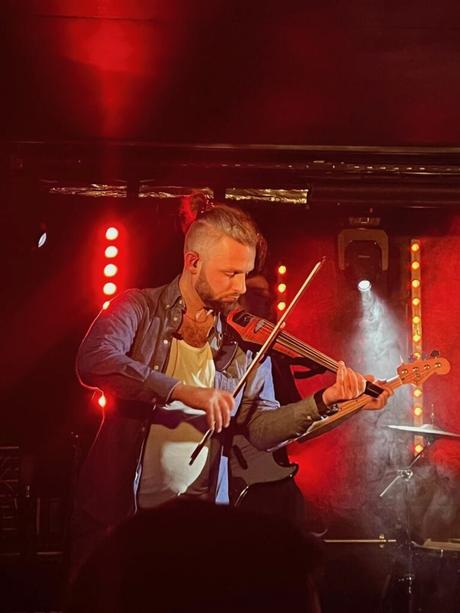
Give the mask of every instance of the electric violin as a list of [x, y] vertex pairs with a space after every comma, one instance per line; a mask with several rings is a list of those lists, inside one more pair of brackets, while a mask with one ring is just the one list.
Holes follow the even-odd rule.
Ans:
[[[278, 352], [293, 359], [300, 358], [307, 358], [310, 363], [318, 365], [331, 372], [336, 373], [338, 369], [338, 362], [304, 342], [284, 331], [280, 331], [271, 347], [271, 351]], [[255, 316], [239, 308], [228, 313], [226, 320], [227, 324], [237, 335], [239, 339], [251, 345], [262, 345], [275, 326], [273, 323], [264, 319]], [[369, 396], [376, 397], [384, 390], [376, 384], [369, 381], [367, 381], [365, 393]]]

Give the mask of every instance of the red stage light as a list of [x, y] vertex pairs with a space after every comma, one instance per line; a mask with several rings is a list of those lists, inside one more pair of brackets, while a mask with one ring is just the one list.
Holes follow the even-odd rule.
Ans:
[[106, 404], [107, 404], [107, 400], [103, 392], [102, 392], [98, 399], [98, 403], [101, 408], [105, 408]]
[[117, 287], [115, 283], [109, 282], [107, 283], [105, 283], [103, 287], [103, 293], [108, 296], [111, 295], [115, 294], [116, 290], [117, 292]]
[[283, 275], [286, 274], [287, 270], [287, 267], [284, 265], [280, 265], [278, 268], [278, 273], [279, 275]]
[[104, 268], [104, 275], [107, 277], [112, 277], [116, 275], [118, 271], [118, 267], [116, 265], [112, 264], [107, 264]]
[[113, 258], [117, 256], [118, 254], [118, 248], [114, 245], [109, 245], [105, 250], [105, 257], [108, 258]]
[[118, 238], [119, 234], [119, 232], [117, 228], [112, 226], [108, 228], [107, 229], [105, 235], [106, 239], [109, 240], [114, 240]]
[[109, 307], [110, 303], [111, 302], [107, 300], [107, 301], [104, 302], [102, 306], [102, 309], [105, 310]]
[[286, 292], [287, 287], [285, 283], [279, 283], [277, 287], [277, 291], [280, 293], [282, 293]]
[[286, 308], [286, 303], [283, 301], [279, 301], [277, 305], [277, 309], [280, 311], [284, 311]]

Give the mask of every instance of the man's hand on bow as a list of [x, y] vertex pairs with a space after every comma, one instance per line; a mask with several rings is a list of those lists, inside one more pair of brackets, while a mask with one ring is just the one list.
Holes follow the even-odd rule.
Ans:
[[209, 428], [221, 433], [222, 427], [226, 428], [230, 425], [231, 412], [234, 406], [234, 398], [231, 393], [213, 388], [200, 387], [178, 383], [173, 389], [171, 396], [171, 400], [179, 400], [191, 408], [200, 409], [205, 411]]

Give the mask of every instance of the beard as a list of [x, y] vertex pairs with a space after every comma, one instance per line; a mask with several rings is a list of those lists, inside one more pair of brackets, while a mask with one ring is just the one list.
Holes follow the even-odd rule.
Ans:
[[225, 299], [221, 299], [216, 296], [207, 280], [207, 279], [203, 270], [201, 270], [196, 283], [195, 289], [206, 308], [211, 309], [215, 312], [226, 315], [236, 308], [238, 305], [238, 300], [230, 300], [230, 298]]

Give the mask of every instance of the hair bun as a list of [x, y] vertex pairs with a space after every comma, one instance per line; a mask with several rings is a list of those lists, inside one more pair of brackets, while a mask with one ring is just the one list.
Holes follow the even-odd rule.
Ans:
[[181, 228], [185, 235], [192, 223], [202, 214], [207, 210], [212, 207], [212, 200], [213, 194], [211, 190], [204, 189], [202, 190], [194, 190], [189, 195], [182, 197], [179, 208], [179, 216]]

